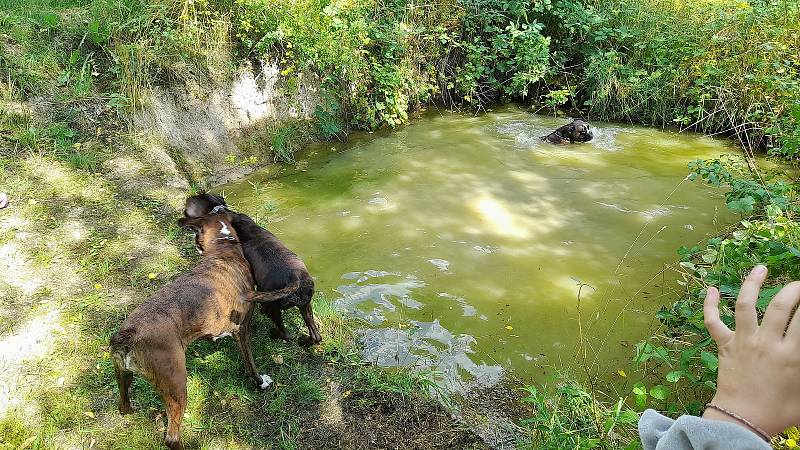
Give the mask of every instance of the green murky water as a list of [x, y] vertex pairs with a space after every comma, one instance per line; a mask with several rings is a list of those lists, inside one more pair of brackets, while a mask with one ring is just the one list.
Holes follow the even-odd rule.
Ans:
[[372, 325], [363, 332], [367, 358], [384, 366], [409, 365], [435, 369], [445, 385], [457, 389], [495, 381], [505, 372], [526, 381], [537, 380], [557, 367], [584, 372], [576, 356], [579, 340], [578, 292], [581, 282], [580, 311], [591, 372], [610, 380], [618, 368], [627, 368], [635, 345], [654, 325], [654, 310], [675, 298], [676, 276], [666, 265], [674, 263], [679, 245], [696, 243], [735, 220], [725, 212], [721, 192], [686, 180], [688, 161], [736, 151], [724, 141], [633, 126], [594, 123], [595, 141], [574, 146], [552, 146], [537, 139], [566, 120], [533, 115], [512, 106], [478, 116], [452, 113], [433, 114], [393, 133], [353, 136], [347, 144], [315, 146], [303, 154], [295, 165], [259, 174], [222, 188], [232, 206], [257, 218], [303, 257], [319, 288], [341, 308], [368, 321]]

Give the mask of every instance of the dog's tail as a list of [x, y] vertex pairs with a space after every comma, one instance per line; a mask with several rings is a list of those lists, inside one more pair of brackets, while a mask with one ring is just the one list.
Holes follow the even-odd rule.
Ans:
[[134, 328], [124, 328], [111, 336], [110, 341], [110, 352], [115, 363], [119, 368], [127, 369], [127, 360], [129, 360], [128, 356], [132, 347], [133, 341], [136, 331]]
[[280, 289], [266, 292], [253, 292], [248, 295], [247, 301], [260, 303], [277, 301], [286, 297], [298, 290], [300, 284], [298, 280]]

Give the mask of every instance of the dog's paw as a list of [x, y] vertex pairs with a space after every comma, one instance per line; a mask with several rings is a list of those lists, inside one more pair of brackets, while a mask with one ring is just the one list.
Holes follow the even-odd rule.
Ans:
[[304, 347], [309, 347], [320, 343], [322, 340], [319, 336], [315, 339], [305, 335], [300, 335], [297, 340], [297, 344]]
[[260, 385], [259, 384], [260, 389], [265, 389], [274, 381], [267, 375], [262, 373], [261, 377], [262, 381]]
[[269, 333], [270, 337], [273, 339], [278, 340], [282, 340], [287, 342], [290, 340], [290, 336], [286, 333], [281, 333], [278, 329], [274, 328], [272, 328]]

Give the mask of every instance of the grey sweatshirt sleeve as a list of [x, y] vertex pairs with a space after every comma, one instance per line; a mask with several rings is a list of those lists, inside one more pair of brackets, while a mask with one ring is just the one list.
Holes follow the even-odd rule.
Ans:
[[651, 409], [647, 409], [639, 420], [638, 428], [644, 450], [769, 450], [773, 448], [756, 434], [743, 426], [732, 423], [685, 415], [675, 420], [666, 417]]

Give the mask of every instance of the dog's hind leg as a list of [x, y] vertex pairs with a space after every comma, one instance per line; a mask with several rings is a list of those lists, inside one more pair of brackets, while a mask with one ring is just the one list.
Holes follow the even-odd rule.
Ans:
[[252, 329], [251, 325], [253, 309], [250, 309], [245, 316], [241, 323], [238, 331], [233, 334], [241, 353], [245, 367], [247, 373], [260, 389], [266, 389], [272, 381], [270, 377], [266, 375], [260, 375], [257, 370], [252, 353], [251, 338]]
[[123, 367], [123, 360], [115, 355], [114, 360], [114, 365], [115, 373], [119, 389], [120, 397], [118, 407], [120, 414], [128, 414], [134, 411], [133, 410], [130, 402], [129, 393], [130, 387], [132, 380], [133, 373]]
[[172, 450], [185, 450], [180, 438], [180, 432], [182, 420], [187, 404], [187, 373], [185, 365], [185, 356], [180, 349], [176, 349], [173, 357], [164, 359], [158, 362], [159, 371], [153, 377], [154, 384], [159, 392], [166, 407], [168, 421], [165, 439], [165, 444]]

